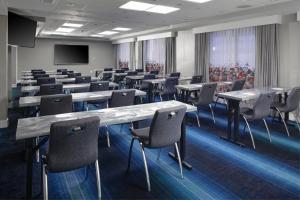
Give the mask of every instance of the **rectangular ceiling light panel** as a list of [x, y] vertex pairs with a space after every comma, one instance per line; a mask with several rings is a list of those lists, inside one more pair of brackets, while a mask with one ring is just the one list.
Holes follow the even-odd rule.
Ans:
[[126, 9], [138, 11], [152, 12], [153, 13], [166, 14], [179, 10], [179, 8], [172, 7], [160, 5], [151, 4], [139, 2], [133, 1], [129, 1], [129, 2], [119, 7], [122, 9]]

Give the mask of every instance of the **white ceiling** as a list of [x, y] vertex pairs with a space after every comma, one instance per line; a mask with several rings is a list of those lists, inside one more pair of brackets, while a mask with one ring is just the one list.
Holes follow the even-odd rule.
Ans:
[[[114, 36], [120, 37], [125, 34], [143, 31], [150, 29], [155, 29], [161, 27], [190, 22], [195, 22], [219, 16], [223, 16], [236, 13], [241, 13], [250, 10], [271, 6], [274, 4], [281, 5], [291, 2], [299, 2], [300, 0], [214, 0], [211, 2], [200, 4], [179, 0], [135, 0], [137, 1], [177, 7], [181, 10], [167, 15], [119, 9], [120, 6], [130, 0], [6, 0], [8, 7], [13, 9], [17, 9], [28, 15], [37, 16], [46, 18], [45, 24], [41, 24], [41, 32], [53, 32], [66, 22], [79, 23], [85, 24], [84, 26], [70, 33], [69, 36], [87, 37], [87, 36], [118, 27], [127, 27], [133, 29], [128, 32], [124, 32]], [[250, 8], [237, 8], [237, 6], [250, 5]], [[52, 5], [44, 2], [54, 1]], [[299, 8], [294, 9], [299, 11]]]

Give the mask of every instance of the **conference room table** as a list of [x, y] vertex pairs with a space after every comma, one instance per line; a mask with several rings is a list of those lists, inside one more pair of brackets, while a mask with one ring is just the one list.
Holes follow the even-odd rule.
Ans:
[[[75, 102], [82, 102], [98, 100], [106, 100], [110, 99], [113, 92], [114, 91], [123, 91], [121, 90], [110, 90], [106, 91], [88, 92], [76, 93], [72, 93], [72, 101]], [[19, 102], [19, 107], [25, 107], [38, 106], [40, 105], [41, 97], [43, 96], [27, 96], [25, 97], [20, 97]], [[135, 90], [135, 96], [138, 97], [146, 96], [147, 95], [146, 92], [140, 90], [134, 89], [132, 90]]]
[[[66, 90], [70, 90], [81, 89], [88, 88], [90, 87], [90, 83], [80, 83], [78, 84], [63, 84], [63, 89]], [[22, 86], [21, 88], [21, 92], [24, 93], [28, 93], [39, 92], [40, 90], [40, 86]], [[109, 87], [112, 88], [117, 88], [119, 85], [113, 82], [109, 82]]]
[[[63, 72], [51, 71], [45, 71], [46, 74], [51, 75], [61, 75], [62, 73]], [[22, 71], [22, 74], [25, 75], [32, 75], [32, 72], [30, 71]]]
[[[208, 84], [206, 83], [199, 83], [195, 84], [187, 84], [174, 86], [179, 90], [180, 90], [181, 101], [186, 102], [188, 101], [188, 98], [191, 92], [198, 91], [202, 88], [204, 84]], [[231, 84], [234, 82], [230, 81], [223, 81], [221, 82], [215, 82], [217, 83], [219, 88], [221, 87], [233, 85]], [[210, 82], [208, 83], [212, 83], [214, 82]]]
[[[227, 137], [225, 138], [221, 137], [224, 139], [240, 146], [244, 146], [244, 144], [240, 143], [239, 141], [240, 113], [240, 103], [246, 101], [256, 100], [260, 95], [261, 94], [274, 92], [278, 95], [283, 95], [287, 96], [289, 91], [291, 90], [290, 88], [270, 87], [266, 87], [264, 88], [246, 89], [238, 91], [235, 91], [220, 93], [217, 95], [227, 100], [228, 102], [228, 118]], [[232, 122], [233, 124], [233, 131], [232, 128]]]
[[[53, 77], [57, 79], [69, 78], [68, 77], [68, 75], [64, 75], [60, 74], [61, 75], [49, 75], [49, 77]], [[30, 75], [25, 75], [27, 76], [22, 75], [21, 78], [23, 80], [27, 80], [34, 79], [34, 76]]]
[[[162, 84], [166, 81], [166, 78], [159, 78], [155, 79], [151, 79], [145, 80], [142, 81], [149, 84], [148, 89], [148, 93], [147, 91], [148, 97], [148, 101], [149, 103], [153, 101], [153, 97], [152, 92], [154, 88], [155, 85]], [[179, 78], [179, 82], [181, 82], [188, 81], [192, 79], [192, 77], [181, 77], [183, 78]], [[169, 77], [167, 76], [162, 76], [165, 77]]]
[[[55, 115], [19, 119], [18, 122], [16, 134], [16, 140], [25, 140], [26, 146], [27, 157], [26, 192], [26, 198], [31, 200], [32, 196], [32, 186], [33, 164], [33, 155], [38, 148], [38, 146], [34, 146], [34, 142], [37, 137], [46, 136], [50, 134], [50, 127], [52, 123], [70, 120], [79, 119], [95, 116], [99, 117], [100, 121], [100, 127], [127, 123], [149, 119], [154, 117], [156, 110], [164, 108], [170, 108], [181, 105], [185, 105], [187, 108], [187, 112], [193, 112], [198, 111], [196, 107], [181, 102], [175, 101], [166, 101], [164, 102], [159, 102], [147, 104], [143, 104], [121, 107], [115, 108], [111, 108], [89, 111], [77, 112]], [[185, 139], [186, 135], [185, 119], [184, 118], [181, 128], [180, 151], [183, 166], [191, 169], [192, 166], [185, 161], [186, 151]], [[169, 154], [172, 158], [177, 159], [171, 151]]]
[[[75, 78], [56, 78], [56, 83], [75, 83]], [[19, 80], [16, 82], [22, 85], [33, 85], [37, 84], [37, 80]], [[91, 77], [91, 81], [94, 82], [101, 80], [97, 77]]]

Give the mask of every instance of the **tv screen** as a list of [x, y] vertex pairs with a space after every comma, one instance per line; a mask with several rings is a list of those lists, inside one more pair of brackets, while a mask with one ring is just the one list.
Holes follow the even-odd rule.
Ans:
[[35, 45], [35, 39], [37, 24], [37, 22], [33, 20], [23, 16], [10, 12], [8, 12], [8, 44], [13, 45], [24, 47], [28, 47], [33, 48]]
[[62, 64], [66, 65], [73, 64], [88, 64], [89, 62], [89, 46], [85, 45], [55, 45], [54, 50], [54, 64], [58, 65], [62, 65]]

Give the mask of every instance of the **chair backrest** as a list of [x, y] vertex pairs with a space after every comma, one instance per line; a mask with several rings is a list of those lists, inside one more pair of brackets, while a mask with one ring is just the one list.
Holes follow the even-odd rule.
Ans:
[[122, 69], [117, 69], [116, 68], [115, 73], [124, 73], [126, 71]]
[[52, 123], [50, 128], [49, 145], [49, 149], [46, 160], [47, 164], [47, 170], [51, 172], [61, 172], [68, 171], [80, 168], [84, 166], [89, 165], [95, 162], [98, 158], [98, 140], [100, 120], [98, 117], [90, 117], [86, 118]]
[[112, 73], [103, 73], [102, 80], [105, 81], [110, 81], [108, 80], [112, 78]]
[[39, 86], [43, 84], [54, 84], [55, 82], [55, 78], [51, 77], [41, 77], [37, 78], [37, 85], [39, 85]]
[[39, 78], [45, 77], [49, 77], [49, 75], [47, 74], [35, 74], [34, 77], [35, 81], [36, 80]]
[[90, 85], [90, 92], [99, 91], [105, 91], [109, 90], [109, 82], [107, 81], [100, 81], [98, 82], [92, 82]]
[[139, 73], [140, 72], [144, 72], [144, 70], [142, 69], [136, 69], [135, 71]]
[[171, 78], [166, 78], [166, 82], [165, 80], [163, 87], [163, 91], [161, 91], [165, 94], [172, 94], [176, 93], [177, 90], [175, 86], [178, 85], [179, 81], [177, 77], [169, 77]]
[[149, 73], [152, 74], [158, 75], [159, 73], [159, 71], [155, 70], [154, 70]]
[[[156, 78], [155, 74], [146, 74], [145, 76], [144, 74], [144, 79], [142, 80], [148, 80], [155, 79]], [[149, 87], [149, 83], [142, 81], [142, 88], [148, 88]]]
[[201, 75], [197, 75], [193, 76], [191, 81], [190, 84], [193, 84], [202, 83], [203, 76]]
[[288, 111], [289, 112], [296, 110], [299, 106], [300, 98], [300, 87], [297, 87], [293, 88], [291, 92], [290, 92], [286, 101], [286, 103]]
[[149, 146], [155, 148], [169, 146], [174, 144], [174, 143], [179, 141], [181, 137], [181, 126], [187, 109], [186, 106], [182, 105], [180, 106], [176, 106], [176, 107], [160, 109], [156, 111], [153, 119], [150, 126], [149, 142]]
[[41, 69], [32, 69], [31, 72], [32, 73], [43, 71], [45, 70]]
[[104, 68], [104, 71], [113, 71], [113, 68]]
[[51, 115], [59, 114], [68, 113], [72, 112], [72, 95], [62, 94], [58, 94], [60, 95], [55, 95], [43, 96], [41, 97], [40, 108], [40, 116]]
[[82, 76], [82, 74], [77, 72], [78, 73], [74, 73], [75, 77]]
[[131, 71], [127, 72], [128, 77], [129, 76], [133, 76], [138, 75], [138, 72], [134, 71]]
[[79, 77], [75, 77], [75, 83], [90, 83], [91, 81], [91, 77], [89, 76], [77, 76]]
[[238, 91], [243, 89], [246, 81], [245, 79], [240, 79], [242, 80], [237, 80], [233, 82], [232, 88], [231, 91]]
[[129, 68], [120, 68], [125, 71], [123, 72], [128, 71], [129, 71]]
[[181, 73], [179, 72], [173, 72], [175, 73], [171, 73], [170, 76], [171, 77], [175, 77], [180, 78]]
[[75, 78], [77, 76], [73, 73], [68, 73], [67, 76], [68, 74], [68, 78]]
[[217, 83], [206, 83], [208, 84], [203, 84], [203, 85], [200, 92], [198, 102], [201, 105], [208, 105], [213, 102], [214, 98], [214, 95], [217, 87]]
[[67, 69], [57, 69], [57, 72], [60, 72], [67, 71]]
[[39, 74], [46, 74], [46, 72], [42, 70], [41, 71], [37, 70], [39, 71], [32, 71], [33, 76], [34, 75]]
[[62, 75], [68, 75], [68, 71], [62, 71], [62, 73], [61, 71]]
[[63, 94], [63, 85], [61, 84], [44, 84], [40, 86], [40, 93], [38, 93], [42, 96], [43, 95], [48, 95]]
[[110, 102], [110, 107], [118, 107], [134, 105], [135, 95], [135, 90], [120, 90], [118, 91], [113, 91], [112, 94]]
[[254, 116], [255, 119], [262, 119], [266, 117], [270, 114], [270, 110], [271, 104], [273, 101], [275, 93], [263, 93], [265, 94], [260, 94], [259, 98], [258, 98], [254, 104], [253, 108]]

